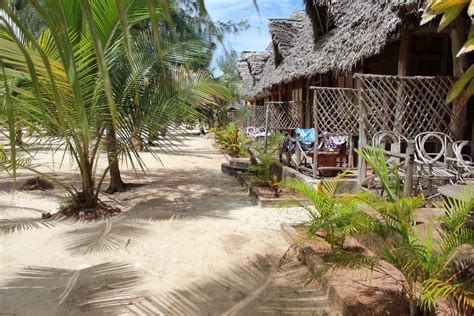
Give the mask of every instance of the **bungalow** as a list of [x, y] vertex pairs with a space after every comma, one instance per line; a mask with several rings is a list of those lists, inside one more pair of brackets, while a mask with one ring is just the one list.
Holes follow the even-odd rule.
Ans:
[[[455, 139], [474, 139], [474, 108], [471, 103], [460, 111], [453, 111], [454, 104], [446, 104], [446, 95], [453, 83], [453, 77], [459, 77], [468, 68], [470, 55], [464, 58], [455, 57], [462, 45], [470, 26], [469, 18], [459, 18], [443, 31], [438, 32], [436, 23], [419, 26], [424, 0], [389, 0], [385, 1], [363, 0], [340, 1], [320, 0], [305, 0], [306, 10], [294, 12], [288, 19], [270, 19], [269, 26], [272, 41], [264, 52], [243, 52], [238, 65], [247, 101], [257, 106], [277, 102], [294, 102], [302, 104], [300, 127], [311, 128], [316, 125], [324, 131], [326, 127], [316, 122], [321, 113], [315, 113], [315, 95], [319, 91], [313, 87], [337, 88], [339, 94], [346, 90], [355, 93], [361, 88], [371, 91], [379, 90], [375, 97], [356, 95], [353, 109], [346, 108], [347, 111], [359, 111], [362, 98], [373, 111], [366, 120], [379, 119], [379, 124], [370, 131], [370, 126], [357, 127], [356, 143], [367, 142], [376, 129], [392, 128], [385, 121], [405, 120], [406, 128], [399, 130], [412, 138], [409, 134], [425, 130], [449, 133]], [[405, 107], [398, 112], [391, 112], [402, 100]], [[333, 107], [335, 117], [345, 108]], [[388, 115], [377, 117], [377, 112], [387, 110]], [[364, 121], [356, 114], [356, 124]], [[363, 128], [369, 130], [366, 136]], [[326, 102], [335, 102], [329, 98]], [[471, 153], [474, 157], [474, 147]]]

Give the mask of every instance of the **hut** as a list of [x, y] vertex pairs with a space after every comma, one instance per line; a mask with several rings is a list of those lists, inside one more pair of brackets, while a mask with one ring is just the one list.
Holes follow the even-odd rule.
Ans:
[[[446, 104], [446, 95], [453, 82], [453, 77], [459, 77], [469, 66], [466, 58], [456, 59], [456, 53], [462, 45], [470, 25], [468, 19], [459, 18], [448, 28], [438, 33], [436, 23], [420, 27], [421, 11], [425, 2], [418, 0], [392, 0], [384, 1], [362, 0], [341, 1], [319, 0], [305, 0], [306, 10], [296, 11], [288, 19], [276, 19], [268, 21], [272, 41], [264, 52], [243, 52], [238, 67], [248, 101], [257, 106], [279, 102], [296, 102], [303, 105], [300, 115], [300, 127], [314, 128], [321, 133], [354, 132], [354, 146], [363, 146], [377, 130], [396, 129], [410, 137], [421, 130], [413, 126], [418, 125], [431, 130], [449, 133], [455, 139], [473, 139], [473, 106], [465, 106], [461, 112], [452, 110], [453, 105]], [[383, 90], [385, 85], [386, 91], [374, 97], [369, 94], [364, 98], [357, 91], [361, 89], [368, 91]], [[366, 117], [360, 118], [361, 105], [368, 107]], [[385, 108], [388, 112], [384, 117], [377, 112]], [[403, 97], [404, 107], [395, 109]], [[397, 128], [397, 120], [404, 120]], [[437, 91], [434, 96], [428, 91]], [[364, 122], [365, 126], [359, 126], [359, 122]], [[415, 122], [415, 117], [421, 121]]]
[[227, 115], [228, 119], [232, 120], [236, 120], [238, 116], [239, 111], [245, 106], [245, 101], [243, 100], [239, 100], [241, 101], [234, 101], [227, 104], [226, 107]]

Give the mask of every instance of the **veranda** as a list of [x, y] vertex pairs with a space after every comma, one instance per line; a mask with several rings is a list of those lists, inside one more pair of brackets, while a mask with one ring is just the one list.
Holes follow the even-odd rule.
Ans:
[[[457, 115], [458, 111], [456, 103], [448, 102], [448, 94], [455, 80], [449, 77], [395, 76], [360, 74], [354, 74], [356, 89], [329, 87], [311, 87], [314, 91], [313, 121], [314, 135], [309, 148], [301, 145], [302, 141], [299, 128], [303, 126], [305, 106], [304, 102], [265, 102], [264, 106], [252, 106], [251, 115], [240, 125], [244, 130], [259, 129], [266, 137], [270, 132], [285, 131], [292, 139], [295, 149], [283, 160], [286, 164], [304, 173], [310, 173], [314, 179], [324, 178], [328, 170], [348, 170], [357, 177], [357, 188], [366, 185], [372, 177], [368, 175], [367, 164], [363, 159], [359, 159], [355, 149], [362, 150], [368, 146], [382, 146], [386, 151], [387, 159], [396, 161], [405, 179], [406, 195], [421, 186], [421, 169], [415, 165], [423, 162], [425, 152], [434, 167], [437, 163], [445, 164], [448, 169], [448, 161], [457, 159], [455, 151], [452, 147], [453, 143], [461, 141], [463, 126]], [[320, 155], [325, 155], [329, 149], [324, 147], [324, 141], [331, 137], [345, 138], [345, 151], [338, 154], [345, 157], [339, 161], [337, 166], [323, 166], [318, 163]], [[460, 154], [463, 148], [457, 148]]]

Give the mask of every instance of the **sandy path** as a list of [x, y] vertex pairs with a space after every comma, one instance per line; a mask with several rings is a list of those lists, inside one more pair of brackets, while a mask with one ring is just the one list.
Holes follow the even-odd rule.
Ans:
[[[45, 193], [0, 193], [0, 224], [7, 233], [0, 237], [0, 313], [13, 313], [17, 315], [82, 315], [125, 314], [149, 315], [160, 314], [195, 315], [240, 314], [263, 314], [263, 310], [255, 305], [277, 287], [282, 289], [280, 273], [276, 272], [276, 264], [288, 246], [279, 233], [280, 223], [300, 221], [306, 217], [298, 210], [261, 209], [250, 204], [246, 194], [235, 179], [222, 174], [219, 167], [224, 158], [212, 147], [210, 140], [196, 137], [186, 141], [178, 155], [160, 155], [164, 166], [155, 161], [148, 152], [142, 155], [149, 169], [146, 176], [125, 172], [126, 181], [141, 185], [125, 193], [113, 197], [124, 211], [120, 217], [93, 223], [43, 223], [36, 220], [41, 212], [56, 210], [61, 200], [62, 192], [58, 189]], [[63, 164], [61, 172], [70, 182], [75, 180], [75, 172]], [[318, 309], [294, 310], [296, 314], [320, 314]], [[1, 178], [0, 188], [8, 189], [8, 179]], [[291, 269], [283, 273], [284, 280], [293, 278]], [[285, 283], [299, 284], [301, 278]], [[43, 156], [45, 164], [51, 158]]]

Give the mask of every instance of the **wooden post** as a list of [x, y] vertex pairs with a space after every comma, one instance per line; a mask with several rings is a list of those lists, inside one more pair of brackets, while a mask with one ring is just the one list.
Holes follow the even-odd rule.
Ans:
[[[398, 63], [398, 70], [397, 72], [398, 76], [406, 76], [408, 72], [408, 66], [410, 46], [410, 34], [403, 34], [400, 40], [400, 45]], [[401, 83], [397, 90], [397, 99], [395, 117], [394, 128], [394, 132], [399, 132], [397, 133], [403, 134], [402, 128], [402, 122], [405, 120], [402, 116], [404, 104], [403, 99], [404, 89], [401, 81]]]
[[[356, 87], [358, 91], [359, 109], [359, 142], [358, 147], [361, 152], [367, 145], [368, 140], [367, 139], [367, 132], [366, 128], [367, 116], [367, 110], [365, 104], [363, 100], [363, 85], [362, 78], [355, 75], [356, 83]], [[357, 184], [356, 190], [360, 190], [361, 189], [367, 173], [367, 164], [365, 160], [359, 157], [358, 161]]]
[[410, 34], [405, 34], [401, 37], [400, 42], [399, 56], [398, 63], [398, 75], [401, 76], [406, 76], [408, 72], [409, 50], [410, 52], [410, 38], [411, 38]]
[[300, 136], [298, 133], [296, 136], [296, 168], [298, 171], [301, 163], [301, 154], [299, 142], [300, 142]]
[[349, 152], [348, 157], [349, 161], [348, 164], [348, 168], [352, 168], [354, 167], [353, 158], [354, 145], [353, 134], [349, 135]]
[[[471, 139], [473, 142], [474, 138], [474, 124], [472, 124], [471, 133]], [[474, 157], [474, 147], [472, 144], [471, 147], [471, 157]]]
[[318, 112], [317, 91], [318, 90], [314, 90], [313, 107], [313, 113], [314, 131], [315, 129], [314, 138], [313, 159], [313, 178], [317, 179], [318, 167], [318, 161], [319, 139], [319, 131]]
[[405, 161], [404, 165], [405, 171], [405, 179], [403, 191], [403, 196], [406, 197], [410, 197], [412, 192], [414, 180], [413, 178], [414, 176], [414, 160], [415, 148], [415, 144], [413, 140], [408, 140], [408, 142]]
[[[457, 78], [461, 77], [464, 73], [468, 66], [467, 61], [464, 55], [457, 58], [456, 56], [464, 44], [466, 37], [465, 30], [463, 24], [463, 16], [461, 15], [452, 22], [451, 31], [451, 42], [453, 61], [453, 75]], [[452, 136], [454, 141], [460, 140], [463, 138], [464, 130], [467, 124], [467, 105], [460, 105], [463, 107], [458, 108], [454, 102], [453, 107], [453, 114], [450, 126], [450, 130], [453, 132]]]
[[269, 104], [267, 103], [265, 103], [265, 126], [264, 145], [264, 149], [265, 153], [267, 152], [268, 144], [268, 137], [269, 119]]
[[305, 103], [305, 109], [306, 113], [305, 118], [305, 128], [310, 128], [311, 126], [311, 114], [312, 116], [311, 109], [311, 103], [312, 105], [311, 98], [310, 86], [311, 84], [311, 79], [304, 79], [304, 88], [303, 92], [305, 97], [304, 99]]

